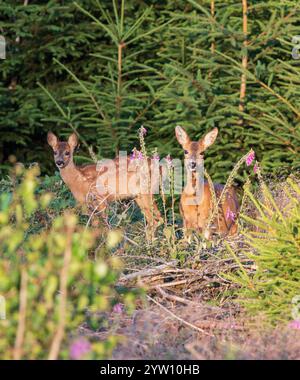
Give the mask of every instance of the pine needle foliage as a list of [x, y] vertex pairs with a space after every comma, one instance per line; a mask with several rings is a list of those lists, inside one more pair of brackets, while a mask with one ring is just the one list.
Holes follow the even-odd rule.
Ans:
[[[180, 155], [180, 150], [174, 136], [174, 126], [182, 124], [194, 138], [198, 138], [210, 128], [218, 127], [220, 131], [217, 143], [209, 150], [206, 165], [214, 180], [224, 181], [238, 157], [253, 148], [265, 169], [275, 171], [284, 166], [289, 169], [299, 168], [300, 131], [299, 124], [300, 108], [299, 85], [300, 61], [293, 58], [291, 54], [293, 47], [292, 38], [299, 34], [299, 4], [289, 0], [247, 1], [248, 11], [243, 18], [243, 1], [215, 1], [215, 11], [211, 14], [211, 0], [141, 1], [125, 0], [83, 0], [58, 2], [54, 1], [29, 2], [26, 7], [13, 0], [0, 6], [2, 18], [1, 32], [8, 40], [8, 59], [1, 62], [0, 118], [2, 161], [3, 166], [13, 146], [18, 159], [29, 161], [43, 161], [45, 170], [50, 169], [44, 144], [46, 132], [51, 128], [63, 135], [69, 133], [71, 128], [76, 129], [84, 142], [79, 157], [80, 161], [90, 159], [87, 146], [92, 146], [98, 157], [112, 157], [118, 149], [131, 150], [137, 142], [137, 131], [142, 123], [149, 131], [147, 143], [151, 149], [157, 147], [161, 154]], [[47, 89], [60, 106], [61, 110], [37, 83]], [[246, 87], [241, 99], [241, 83], [243, 75], [246, 79]], [[247, 33], [243, 28], [246, 19]], [[35, 145], [34, 151], [27, 147]], [[18, 35], [21, 41], [14, 41]]]
[[267, 186], [263, 183], [263, 199], [257, 199], [247, 188], [246, 192], [256, 209], [258, 215], [254, 218], [242, 215], [248, 226], [243, 231], [250, 248], [245, 254], [253, 264], [255, 272], [251, 274], [245, 269], [237, 256], [229, 246], [226, 247], [240, 265], [240, 269], [237, 275], [226, 275], [230, 280], [241, 286], [238, 295], [238, 300], [253, 315], [262, 314], [270, 323], [286, 322], [293, 319], [300, 319], [298, 302], [300, 298], [300, 192], [299, 181], [289, 178], [282, 188], [280, 196], [281, 202], [273, 196]]

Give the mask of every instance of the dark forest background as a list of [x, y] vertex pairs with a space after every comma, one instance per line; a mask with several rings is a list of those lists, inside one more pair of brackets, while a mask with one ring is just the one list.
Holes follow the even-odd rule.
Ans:
[[[243, 1], [181, 0], [148, 1], [138, 0], [115, 1], [107, 0], [24, 1], [0, 0], [0, 32], [7, 40], [7, 59], [0, 61], [0, 165], [2, 174], [7, 172], [9, 155], [13, 154], [24, 163], [40, 162], [43, 173], [52, 173], [54, 169], [50, 150], [46, 142], [46, 134], [50, 129], [63, 137], [75, 130], [79, 133], [81, 144], [77, 157], [77, 162], [90, 162], [93, 157], [113, 157], [119, 148], [129, 150], [138, 145], [137, 129], [143, 124], [148, 131], [146, 141], [149, 151], [157, 147], [160, 154], [169, 154], [180, 157], [182, 153], [174, 134], [174, 127], [179, 123], [195, 138], [199, 138], [203, 133], [216, 126], [220, 129], [218, 140], [207, 153], [206, 166], [213, 178], [222, 181], [240, 156], [253, 148], [265, 171], [291, 170], [299, 168], [300, 132], [300, 60], [292, 58], [293, 36], [300, 35], [299, 1], [251, 1], [243, 16]], [[241, 84], [245, 78], [247, 82], [246, 90]]]

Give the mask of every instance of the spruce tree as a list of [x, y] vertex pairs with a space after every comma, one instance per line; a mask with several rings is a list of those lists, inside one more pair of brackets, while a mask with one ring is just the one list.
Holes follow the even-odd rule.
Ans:
[[[17, 157], [26, 161], [42, 161], [44, 170], [49, 168], [44, 151], [46, 133], [50, 128], [63, 135], [76, 128], [83, 142], [79, 160], [91, 160], [88, 147], [92, 146], [98, 157], [112, 157], [119, 148], [130, 150], [137, 144], [137, 130], [142, 123], [149, 131], [146, 140], [150, 149], [157, 146], [160, 153], [179, 156], [181, 152], [174, 135], [174, 127], [179, 124], [187, 128], [190, 135], [197, 138], [212, 127], [219, 127], [220, 133], [217, 141], [211, 148], [206, 159], [206, 167], [216, 181], [224, 181], [234, 162], [245, 152], [253, 148], [266, 171], [275, 171], [285, 166], [289, 171], [299, 167], [300, 134], [299, 123], [300, 108], [299, 91], [299, 60], [292, 58], [292, 37], [299, 35], [298, 4], [289, 0], [263, 2], [254, 0], [228, 1], [203, 0], [125, 1], [120, 0], [90, 1], [77, 0], [77, 2], [29, 1], [27, 6], [20, 6], [16, 0], [1, 6], [1, 29], [8, 41], [8, 59], [1, 62], [1, 144], [6, 147], [2, 163], [7, 159], [8, 152], [16, 148]], [[15, 77], [16, 81], [15, 90], [8, 89]], [[20, 35], [20, 43], [14, 40]]]

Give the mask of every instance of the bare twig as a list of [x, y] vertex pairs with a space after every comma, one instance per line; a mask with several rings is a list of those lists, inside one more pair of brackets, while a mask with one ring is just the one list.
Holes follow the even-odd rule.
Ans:
[[66, 238], [66, 246], [64, 256], [63, 266], [61, 270], [60, 279], [60, 291], [59, 314], [59, 318], [57, 330], [55, 334], [51, 345], [48, 360], [57, 360], [61, 344], [64, 335], [66, 320], [67, 296], [67, 285], [68, 273], [72, 255], [72, 237], [74, 229], [74, 226], [70, 225], [67, 225]]
[[27, 297], [27, 292], [28, 276], [25, 265], [23, 265], [21, 271], [21, 281], [19, 297], [20, 303], [19, 310], [19, 314], [18, 325], [15, 343], [13, 355], [14, 360], [20, 360], [22, 356], [23, 350], [23, 345], [25, 333], [26, 319]]
[[[158, 258], [150, 256], [144, 255], [135, 255], [121, 254], [117, 256], [123, 259], [129, 258], [130, 259], [134, 259], [138, 260], [143, 259], [160, 263], [167, 264], [167, 263], [165, 260]], [[130, 239], [128, 239], [125, 235], [124, 238], [133, 244], [134, 242], [134, 245], [138, 246], [140, 245]]]
[[187, 305], [191, 305], [200, 306], [200, 304], [184, 298], [171, 294], [168, 293], [161, 288], [161, 286], [158, 286], [156, 287], [158, 291], [163, 297], [171, 300], [177, 302]]
[[204, 330], [185, 320], [175, 314], [157, 301], [153, 298], [148, 295], [147, 296], [147, 297], [150, 301], [154, 303], [177, 320], [181, 322], [183, 324], [193, 329], [202, 334], [210, 336], [214, 336], [215, 335], [211, 334]]
[[174, 261], [169, 262], [169, 263], [154, 267], [149, 269], [141, 270], [132, 274], [125, 275], [120, 278], [120, 282], [124, 282], [135, 279], [142, 276], [150, 276], [158, 272], [162, 271], [162, 270], [171, 266], [174, 266], [176, 263], [175, 259]]
[[[243, 46], [245, 50], [242, 60], [242, 66], [245, 71], [247, 69], [248, 61], [247, 48], [248, 42], [247, 37], [248, 39], [248, 26], [247, 5], [247, 0], [242, 0], [243, 18], [243, 29], [244, 39]], [[239, 111], [243, 112], [245, 107], [246, 87], [246, 75], [244, 72], [241, 77], [240, 98]]]

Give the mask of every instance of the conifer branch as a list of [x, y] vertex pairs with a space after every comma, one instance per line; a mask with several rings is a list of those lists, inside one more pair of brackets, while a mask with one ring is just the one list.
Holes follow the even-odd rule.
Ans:
[[[247, 6], [247, 0], [242, 0], [243, 22], [243, 33], [244, 37], [243, 48], [244, 52], [243, 53], [242, 64], [242, 68], [245, 70], [247, 69], [248, 61], [247, 44], [248, 46], [248, 20], [247, 11], [248, 13]], [[244, 112], [245, 108], [246, 88], [246, 74], [244, 70], [241, 76], [240, 97], [240, 101], [239, 108], [240, 112]]]

